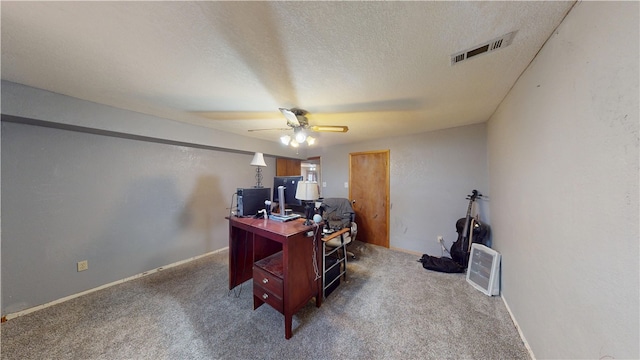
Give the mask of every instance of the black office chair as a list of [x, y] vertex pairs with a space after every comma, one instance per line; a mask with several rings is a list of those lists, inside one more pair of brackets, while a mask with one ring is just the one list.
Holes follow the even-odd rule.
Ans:
[[341, 276], [346, 280], [347, 274], [347, 257], [355, 259], [355, 255], [347, 250], [347, 245], [351, 244], [355, 239], [357, 232], [357, 226], [355, 222], [355, 213], [352, 208], [349, 200], [345, 198], [328, 198], [322, 199], [319, 208], [319, 212], [322, 216], [325, 226], [323, 230], [323, 290], [323, 296], [327, 296], [339, 285]]
[[[340, 237], [335, 238], [326, 242], [325, 245], [332, 248], [344, 247], [346, 250], [346, 245], [353, 243], [357, 234], [357, 225], [355, 221], [355, 213], [351, 205], [351, 201], [346, 198], [326, 198], [322, 200], [320, 208], [322, 217], [325, 223], [325, 229], [329, 231], [336, 231], [345, 228], [350, 228], [350, 231], [340, 238]], [[354, 259], [355, 259], [355, 255], [351, 252], [347, 251], [343, 256], [347, 255]]]

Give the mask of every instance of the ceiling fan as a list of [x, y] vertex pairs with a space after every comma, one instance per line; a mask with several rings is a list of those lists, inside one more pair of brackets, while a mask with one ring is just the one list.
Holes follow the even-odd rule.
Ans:
[[311, 126], [306, 116], [308, 113], [306, 110], [295, 108], [288, 109], [284, 108], [279, 108], [279, 109], [286, 119], [289, 128], [254, 129], [248, 130], [249, 132], [271, 130], [285, 130], [294, 129], [294, 137], [287, 135], [283, 135], [280, 139], [282, 143], [296, 147], [300, 144], [306, 141], [311, 146], [315, 141], [313, 137], [308, 135], [307, 131], [318, 132], [334, 132], [343, 133], [348, 131], [348, 126], [320, 125], [315, 125]]

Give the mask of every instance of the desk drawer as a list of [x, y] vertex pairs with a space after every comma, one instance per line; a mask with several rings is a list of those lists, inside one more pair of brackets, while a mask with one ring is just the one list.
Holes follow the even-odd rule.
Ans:
[[254, 284], [279, 297], [282, 298], [283, 292], [283, 282], [282, 278], [278, 277], [271, 273], [257, 266], [254, 266], [253, 271], [253, 280]]
[[[279, 312], [284, 314], [284, 310], [283, 301], [282, 297], [277, 295], [265, 288], [256, 283], [254, 278], [254, 282], [253, 291], [254, 297], [256, 297], [268, 304]], [[282, 291], [280, 288], [280, 294]]]

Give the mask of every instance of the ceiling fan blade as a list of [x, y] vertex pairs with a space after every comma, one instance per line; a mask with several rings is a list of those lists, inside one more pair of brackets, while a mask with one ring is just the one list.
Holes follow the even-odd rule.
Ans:
[[250, 132], [263, 131], [282, 131], [291, 130], [291, 128], [267, 128], [263, 129], [251, 129], [247, 130]]
[[269, 119], [277, 119], [281, 116], [276, 112], [260, 112], [246, 111], [242, 112], [220, 111], [199, 111], [197, 112], [191, 112], [193, 113], [206, 118], [213, 120], [218, 120], [222, 121], [227, 120], [246, 120]]
[[348, 127], [347, 126], [343, 126], [323, 125], [316, 125], [314, 126], [310, 126], [310, 129], [315, 132], [341, 132], [343, 133], [348, 131]]
[[301, 125], [298, 119], [296, 114], [292, 111], [288, 109], [282, 108], [278, 108], [285, 117], [288, 125], [293, 127], [297, 127]]

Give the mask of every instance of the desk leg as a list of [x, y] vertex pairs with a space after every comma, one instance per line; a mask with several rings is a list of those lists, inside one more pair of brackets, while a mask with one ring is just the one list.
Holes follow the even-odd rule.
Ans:
[[263, 301], [258, 297], [254, 295], [253, 298], [253, 309], [255, 310], [259, 307], [264, 304], [264, 301]]
[[285, 339], [289, 340], [292, 336], [292, 314], [289, 314], [285, 313]]
[[230, 225], [229, 248], [229, 288], [230, 290], [252, 278], [253, 266], [254, 240], [254, 234], [242, 229], [234, 227]]

